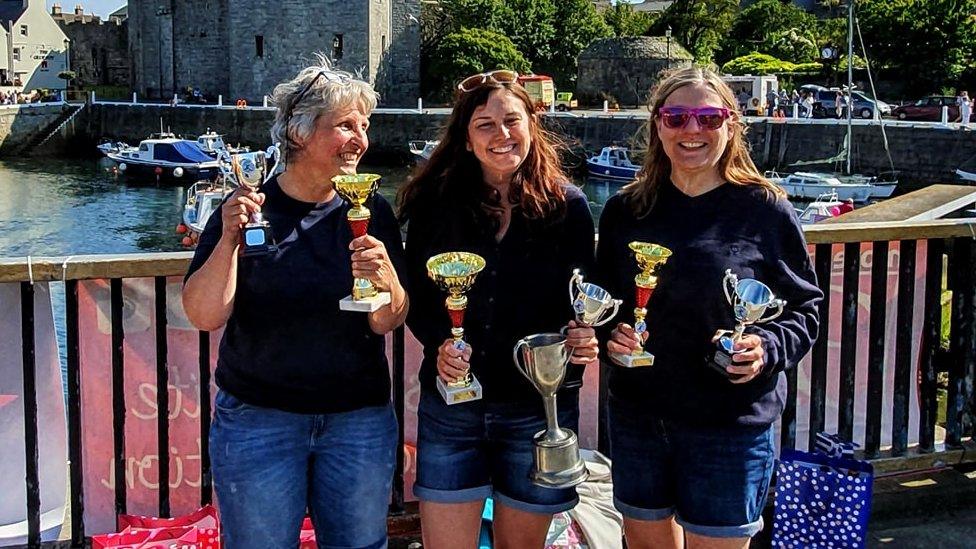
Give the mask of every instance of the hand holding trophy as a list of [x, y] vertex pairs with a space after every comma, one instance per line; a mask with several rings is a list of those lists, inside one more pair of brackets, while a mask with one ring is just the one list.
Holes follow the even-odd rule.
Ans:
[[[370, 210], [363, 205], [376, 190], [381, 176], [374, 174], [350, 174], [334, 176], [331, 181], [337, 193], [353, 206], [346, 215], [354, 238], [366, 235], [371, 215]], [[364, 312], [373, 312], [391, 302], [391, 296], [389, 292], [378, 292], [370, 281], [362, 278], [354, 278], [351, 295], [339, 301], [340, 310]]]
[[[730, 379], [734, 377], [725, 369], [733, 363], [733, 356], [741, 351], [735, 350], [735, 345], [742, 337], [747, 325], [769, 321], [781, 315], [786, 304], [785, 300], [777, 299], [769, 287], [755, 279], [749, 278], [740, 280], [731, 270], [727, 268], [723, 281], [723, 290], [727, 300], [732, 307], [737, 323], [734, 329], [721, 331], [716, 342], [717, 349], [713, 357], [707, 361], [708, 365]], [[768, 316], [763, 317], [768, 308], [775, 308], [774, 312]]]
[[[657, 244], [634, 241], [629, 244], [629, 248], [633, 251], [636, 261], [641, 272], [635, 276], [636, 294], [634, 314], [635, 318], [634, 330], [638, 338], [643, 340], [643, 335], [646, 331], [645, 317], [647, 313], [646, 306], [652, 294], [658, 283], [658, 278], [654, 274], [660, 265], [664, 264], [672, 254], [671, 250]], [[654, 356], [639, 347], [629, 354], [617, 353], [609, 353], [612, 360], [619, 365], [625, 367], [640, 367], [653, 365]]]
[[[453, 346], [459, 351], [463, 351], [465, 347], [463, 321], [467, 300], [465, 293], [469, 291], [477, 275], [486, 265], [485, 259], [476, 254], [465, 252], [447, 252], [430, 257], [426, 264], [428, 276], [444, 291], [449, 293], [446, 303], [452, 326], [451, 331], [454, 341]], [[438, 390], [448, 405], [480, 399], [482, 395], [482, 387], [476, 378], [467, 371], [463, 376], [453, 382], [446, 383], [439, 375], [436, 380]]]
[[[231, 155], [225, 151], [221, 152], [218, 163], [225, 180], [235, 181], [239, 186], [253, 192], [258, 192], [269, 176], [267, 165], [267, 159], [269, 155], [277, 156], [277, 147], [270, 147], [267, 152], [261, 151]], [[264, 219], [261, 212], [253, 212], [249, 214], [249, 219], [242, 229], [242, 257], [257, 257], [266, 255], [276, 251], [277, 247], [275, 243], [270, 224]]]
[[574, 269], [569, 284], [569, 294], [571, 303], [576, 314], [576, 320], [580, 325], [588, 327], [597, 327], [607, 323], [615, 316], [622, 301], [618, 299], [613, 299], [609, 293], [601, 287], [591, 283], [583, 282], [583, 276], [578, 269]]
[[517, 368], [532, 384], [543, 397], [547, 428], [534, 436], [534, 466], [531, 476], [533, 482], [540, 486], [550, 488], [565, 488], [574, 486], [586, 480], [588, 472], [580, 455], [577, 435], [570, 429], [560, 428], [557, 422], [556, 393], [564, 380], [572, 350], [566, 344], [566, 336], [558, 333], [543, 333], [525, 337], [518, 341], [513, 350], [513, 359]]

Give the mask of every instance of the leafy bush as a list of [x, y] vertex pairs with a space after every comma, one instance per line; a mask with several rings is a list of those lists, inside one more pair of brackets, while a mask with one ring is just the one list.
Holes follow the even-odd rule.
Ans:
[[735, 75], [742, 75], [746, 74], [757, 75], [762, 75], [805, 72], [815, 72], [821, 69], [821, 64], [816, 62], [804, 63], [799, 64], [781, 60], [767, 54], [755, 52], [731, 60], [721, 67], [723, 73]]
[[441, 100], [450, 98], [457, 83], [463, 78], [469, 75], [501, 68], [511, 69], [523, 74], [530, 72], [531, 65], [510, 39], [503, 35], [492, 31], [480, 29], [463, 29], [445, 36], [437, 47], [432, 58], [428, 76], [436, 80], [432, 86]]

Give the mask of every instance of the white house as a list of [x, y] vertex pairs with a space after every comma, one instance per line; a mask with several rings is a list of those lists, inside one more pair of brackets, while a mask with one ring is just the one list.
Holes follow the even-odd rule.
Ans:
[[67, 51], [70, 44], [68, 39], [47, 11], [44, 0], [0, 0], [0, 85], [13, 86], [27, 92], [39, 88], [62, 89], [66, 83], [57, 77], [59, 73], [68, 69]]

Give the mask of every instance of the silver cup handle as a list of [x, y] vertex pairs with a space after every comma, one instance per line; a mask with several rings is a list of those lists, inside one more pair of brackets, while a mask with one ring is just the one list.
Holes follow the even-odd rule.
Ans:
[[726, 269], [723, 281], [723, 290], [729, 304], [733, 304], [733, 297], [732, 295], [738, 283], [738, 277], [733, 273], [731, 269]]
[[769, 306], [771, 308], [775, 308], [775, 311], [770, 316], [763, 317], [755, 322], [760, 323], [771, 321], [781, 315], [784, 310], [785, 306], [787, 302], [782, 299], [774, 299]]
[[513, 360], [518, 371], [534, 386], [536, 386], [527, 370], [527, 367], [523, 365], [522, 361], [520, 358], [520, 352], [523, 347], [528, 345], [528, 342], [524, 339], [520, 339], [513, 349]]
[[570, 303], [574, 302], [579, 291], [579, 284], [584, 280], [578, 268], [574, 268], [569, 283], [569, 297]]
[[605, 314], [597, 321], [592, 324], [591, 323], [591, 327], [596, 327], [601, 326], [605, 324], [609, 321], [617, 314], [619, 307], [623, 302], [622, 300], [618, 299], [612, 299], [612, 303], [613, 305], [612, 309], [605, 309], [604, 312], [605, 313], [609, 311], [609, 314]]

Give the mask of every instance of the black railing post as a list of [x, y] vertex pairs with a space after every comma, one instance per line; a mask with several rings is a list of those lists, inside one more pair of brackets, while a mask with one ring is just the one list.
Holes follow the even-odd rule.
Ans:
[[839, 435], [846, 440], [853, 440], [855, 380], [858, 335], [857, 330], [858, 303], [860, 268], [860, 242], [852, 242], [844, 244], [842, 307], [841, 329], [840, 368], [838, 416]]
[[937, 417], [937, 379], [935, 357], [941, 346], [942, 290], [943, 259], [945, 245], [942, 239], [931, 239], [926, 242], [926, 251], [923, 323], [919, 353], [920, 401], [919, 428], [919, 449], [924, 452], [934, 452], [935, 428]]
[[404, 478], [404, 470], [405, 434], [404, 430], [405, 420], [405, 328], [401, 325], [392, 332], [392, 343], [393, 405], [397, 420], [398, 442], [393, 483], [391, 512], [395, 514], [402, 514], [404, 510], [404, 495], [405, 491]]
[[887, 315], [887, 285], [889, 241], [874, 241], [872, 248], [870, 311], [869, 321], [866, 424], [864, 453], [867, 458], [874, 458], [879, 455], [881, 435], [885, 348], [885, 330]]
[[817, 339], [814, 344], [811, 359], [809, 428], [807, 449], [814, 449], [816, 433], [824, 431], [825, 425], [826, 391], [828, 347], [830, 333], [830, 315], [832, 260], [833, 244], [816, 244], [815, 261], [815, 271], [819, 287], [825, 296], [819, 307], [820, 328]]
[[973, 339], [971, 333], [973, 322], [971, 309], [972, 281], [971, 263], [974, 259], [970, 239], [956, 238], [951, 241], [951, 252], [949, 256], [948, 279], [952, 295], [952, 305], [950, 335], [950, 351], [948, 388], [946, 412], [946, 444], [950, 447], [959, 447], [967, 429], [967, 394], [966, 381], [968, 368], [966, 364], [967, 354], [971, 361], [973, 354], [969, 348]]
[[210, 456], [209, 451], [209, 435], [211, 420], [211, 407], [210, 384], [211, 377], [210, 354], [210, 333], [205, 331], [199, 332], [198, 347], [199, 397], [200, 418], [201, 478], [201, 505], [211, 504], [213, 500], [213, 487]]
[[71, 547], [81, 547], [85, 544], [84, 511], [83, 452], [81, 429], [80, 355], [78, 287], [78, 280], [65, 280], [66, 363], [68, 450], [70, 485], [71, 529]]
[[899, 456], [906, 454], [908, 443], [909, 409], [911, 385], [911, 366], [914, 304], [915, 300], [916, 256], [917, 248], [915, 240], [904, 240], [900, 242], [896, 329], [895, 338], [893, 407], [892, 430], [892, 455]]
[[125, 417], [126, 413], [124, 373], [124, 353], [123, 296], [122, 279], [113, 277], [110, 281], [111, 340], [112, 388], [113, 416], [113, 447], [115, 511], [116, 516], [127, 512], [126, 494], [127, 490], [125, 448]]
[[168, 354], [167, 331], [167, 281], [165, 276], [156, 276], [154, 280], [154, 312], [157, 401], [156, 405], [157, 415], [157, 442], [159, 477], [158, 501], [159, 517], [170, 517], [169, 466], [169, 435]]
[[34, 306], [34, 288], [32, 282], [20, 282], [22, 372], [23, 376], [24, 440], [27, 525], [27, 547], [32, 549], [41, 547], [40, 528], [40, 492], [39, 480], [38, 413], [36, 385], [36, 360], [34, 327], [35, 323]]

